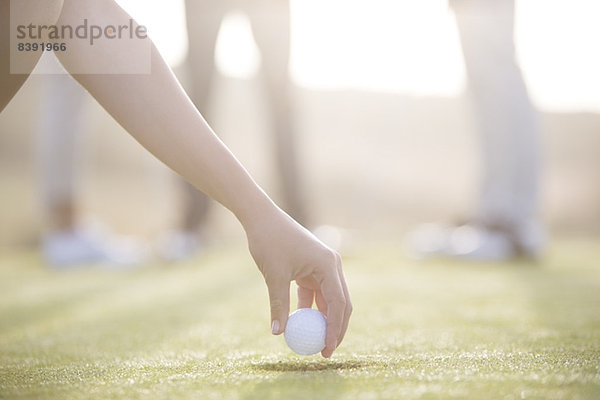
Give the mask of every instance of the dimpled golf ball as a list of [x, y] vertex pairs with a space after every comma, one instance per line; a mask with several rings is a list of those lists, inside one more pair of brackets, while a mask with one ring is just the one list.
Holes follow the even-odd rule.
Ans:
[[296, 353], [302, 355], [310, 355], [318, 353], [325, 348], [326, 330], [326, 318], [321, 312], [315, 309], [307, 308], [302, 308], [295, 311], [289, 316], [284, 334], [287, 345]]

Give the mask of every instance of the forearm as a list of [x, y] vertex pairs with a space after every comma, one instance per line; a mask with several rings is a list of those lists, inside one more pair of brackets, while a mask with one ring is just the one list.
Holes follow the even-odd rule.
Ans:
[[[63, 5], [62, 0], [38, 0], [20, 1], [0, 0], [0, 111], [1, 113], [26, 80], [41, 56], [42, 52], [21, 52], [16, 54], [16, 48], [11, 48], [11, 30], [13, 26], [34, 24], [39, 25], [53, 25], [59, 16]], [[11, 67], [11, 61], [18, 67], [13, 71]], [[11, 57], [18, 57], [13, 61]]]
[[[75, 75], [75, 77], [126, 130], [147, 149], [190, 182], [232, 211], [244, 225], [250, 224], [256, 215], [275, 209], [274, 205], [220, 140], [215, 135], [191, 102], [156, 49], [152, 46], [151, 73], [147, 75]], [[100, 42], [92, 47], [85, 43], [74, 41], [69, 44], [71, 52], [58, 55], [67, 69], [74, 66], [84, 71], [87, 63], [99, 70], [105, 65], [108, 71], [114, 60], [127, 60], [127, 54], [119, 54], [124, 50], [107, 42]], [[131, 18], [112, 2], [104, 2], [101, 7], [90, 2], [86, 15], [90, 24], [125, 23]], [[80, 24], [81, 3], [89, 1], [78, 0], [77, 9], [71, 11], [67, 3], [59, 24]]]

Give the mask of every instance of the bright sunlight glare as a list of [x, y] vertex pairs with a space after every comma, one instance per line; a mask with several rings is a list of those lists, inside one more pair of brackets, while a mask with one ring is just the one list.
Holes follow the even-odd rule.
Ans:
[[[293, 80], [299, 85], [313, 89], [348, 89], [405, 93], [410, 95], [455, 96], [463, 90], [465, 77], [460, 44], [453, 17], [445, 0], [292, 0], [292, 49], [290, 73]], [[600, 2], [593, 0], [521, 0], [517, 2], [516, 37], [518, 56], [532, 97], [540, 109], [574, 111], [579, 110], [600, 111], [600, 52], [596, 51], [600, 30]], [[171, 65], [180, 64], [185, 58], [187, 48], [183, 0], [120, 0], [121, 4], [141, 23], [145, 24], [160, 50]], [[252, 39], [248, 21], [241, 13], [231, 13], [223, 23], [217, 45], [216, 63], [220, 71], [229, 77], [246, 78], [253, 76], [260, 67], [260, 56]]]

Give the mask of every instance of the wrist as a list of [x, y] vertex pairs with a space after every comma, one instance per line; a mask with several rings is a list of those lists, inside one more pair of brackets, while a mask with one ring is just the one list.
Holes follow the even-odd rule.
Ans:
[[240, 222], [246, 232], [259, 228], [264, 225], [266, 221], [271, 221], [275, 218], [280, 217], [283, 212], [261, 189], [258, 194], [250, 198], [245, 199], [240, 207], [234, 211], [235, 216]]

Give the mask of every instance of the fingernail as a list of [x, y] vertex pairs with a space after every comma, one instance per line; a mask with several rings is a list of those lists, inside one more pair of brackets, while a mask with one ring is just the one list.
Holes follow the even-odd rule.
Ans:
[[274, 320], [272, 323], [272, 334], [275, 335], [279, 334], [280, 325], [278, 320]]

